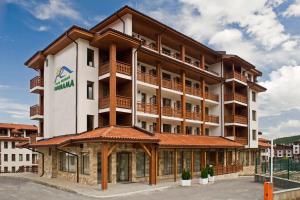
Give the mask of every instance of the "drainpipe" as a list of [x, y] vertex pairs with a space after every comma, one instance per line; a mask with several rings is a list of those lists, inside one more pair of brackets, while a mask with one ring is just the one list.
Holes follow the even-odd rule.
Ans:
[[76, 166], [77, 164], [76, 168], [77, 166], [76, 175], [76, 180], [78, 184], [79, 182], [79, 156], [76, 154], [69, 152], [66, 151], [58, 148], [56, 146], [56, 150], [66, 153], [72, 155], [76, 157]]
[[136, 102], [136, 89], [137, 91], [136, 82], [137, 81], [136, 78], [137, 60], [137, 53], [140, 48], [141, 48], [142, 44], [140, 42], [140, 44], [136, 50], [134, 52], [134, 68], [135, 66], [134, 75], [134, 79], [133, 77], [134, 85], [134, 100], [133, 98], [134, 105], [134, 120], [133, 124], [135, 128], [136, 125], [136, 107], [137, 109]]
[[75, 97], [76, 95], [75, 102], [75, 134], [79, 133], [78, 132], [78, 113], [77, 115], [78, 111], [78, 43], [70, 37], [68, 32], [67, 31], [66, 35], [74, 44], [75, 42], [76, 48], [76, 71], [75, 69], [76, 73], [76, 76], [75, 81], [76, 79], [75, 90]]
[[125, 35], [125, 22], [117, 13], [116, 16], [120, 19], [123, 24], [123, 32]]
[[[221, 88], [221, 119], [222, 117], [221, 122], [221, 126], [222, 130], [221, 132], [223, 136], [224, 137], [225, 137], [225, 133], [224, 122], [225, 119], [224, 118], [223, 112], [224, 114], [223, 110], [224, 112], [224, 82], [222, 79]], [[222, 78], [224, 77], [223, 72], [223, 59], [221, 59], [221, 74]]]
[[41, 178], [44, 174], [44, 153], [41, 152], [30, 148], [25, 148], [27, 149], [33, 152], [34, 152], [38, 153], [42, 155], [42, 174], [40, 176]]

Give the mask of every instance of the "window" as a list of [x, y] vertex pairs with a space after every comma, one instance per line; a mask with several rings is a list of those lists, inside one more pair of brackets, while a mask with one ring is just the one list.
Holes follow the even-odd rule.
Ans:
[[152, 124], [154, 125], [150, 125], [149, 128], [150, 132], [154, 133], [155, 132], [159, 130], [156, 129], [156, 125], [158, 124], [154, 123]]
[[94, 67], [94, 50], [87, 48], [87, 65], [91, 67]]
[[180, 134], [181, 132], [181, 126], [179, 125], [176, 126], [176, 131], [174, 131], [175, 133]]
[[14, 165], [12, 168], [12, 171], [14, 174], [16, 170], [14, 169], [16, 169]]
[[255, 102], [256, 102], [256, 93], [252, 91], [252, 101]]
[[82, 153], [81, 160], [81, 165], [82, 163], [81, 169], [81, 173], [84, 174], [88, 175], [89, 173], [89, 153]]
[[141, 67], [141, 71], [142, 73], [146, 73], [146, 68], [143, 64]]
[[205, 135], [208, 136], [209, 136], [209, 128], [205, 128]]
[[4, 142], [4, 149], [8, 149], [8, 142]]
[[15, 142], [14, 141], [10, 144], [12, 145], [12, 149], [15, 149]]
[[11, 161], [15, 161], [16, 158], [14, 157], [16, 157], [15, 154], [12, 154], [11, 157]]
[[4, 167], [4, 172], [7, 173], [8, 171], [8, 167]]
[[26, 154], [26, 161], [30, 161], [30, 154]]
[[87, 131], [90, 131], [94, 129], [94, 116], [92, 115], [87, 115]]
[[171, 75], [166, 73], [162, 73], [162, 78], [166, 80], [171, 80]]
[[93, 99], [94, 94], [93, 96], [94, 91], [93, 93], [93, 91], [94, 83], [89, 81], [87, 83], [87, 99]]
[[192, 110], [192, 104], [188, 103], [186, 103], [186, 111], [187, 111], [191, 112]]
[[200, 135], [200, 128], [198, 126], [195, 130], [195, 135]]
[[141, 122], [142, 126], [143, 127], [141, 128], [146, 130], [146, 122], [144, 121]]
[[169, 124], [163, 124], [163, 132], [170, 133], [171, 133], [171, 125]]
[[60, 155], [60, 162], [59, 164], [60, 168], [58, 168], [62, 171], [69, 172], [75, 172], [75, 156], [64, 152], [60, 152], [59, 157]]
[[136, 172], [137, 177], [145, 177], [146, 175], [146, 160], [147, 158], [144, 152], [137, 152], [136, 155]]
[[256, 111], [254, 110], [252, 110], [252, 120], [255, 121], [256, 121]]
[[165, 98], [163, 98], [163, 106], [166, 107], [170, 107], [171, 105], [171, 99]]
[[146, 94], [145, 93], [141, 93], [141, 101], [144, 105], [146, 102]]
[[192, 135], [192, 127], [191, 126], [187, 126], [186, 129], [186, 134], [188, 135]]
[[8, 136], [8, 132], [7, 129], [0, 129], [0, 136]]
[[8, 154], [4, 154], [4, 162], [7, 162], [8, 160]]
[[164, 164], [163, 173], [164, 175], [168, 175], [172, 174], [172, 166], [173, 156], [173, 152], [169, 151], [164, 151]]
[[199, 172], [200, 171], [200, 167], [201, 153], [200, 151], [195, 151], [194, 154], [194, 170], [195, 172]]
[[256, 140], [256, 130], [252, 130], [252, 140]]
[[21, 154], [19, 154], [19, 161], [22, 162], [23, 160], [23, 155]]

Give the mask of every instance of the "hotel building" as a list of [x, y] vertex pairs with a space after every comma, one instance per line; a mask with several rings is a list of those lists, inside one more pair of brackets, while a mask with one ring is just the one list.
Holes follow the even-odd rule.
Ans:
[[30, 118], [39, 121], [39, 135], [43, 139], [23, 145], [38, 149], [42, 154], [43, 159], [39, 159], [39, 168], [41, 175], [49, 177], [63, 177], [69, 180], [94, 185], [100, 182], [102, 189], [107, 189], [107, 183], [145, 181], [155, 185], [158, 180], [171, 178], [178, 181], [182, 169], [189, 169], [194, 177], [199, 176], [200, 169], [209, 164], [215, 165], [216, 174], [237, 173], [253, 163], [258, 152], [258, 140], [257, 95], [266, 90], [257, 83], [257, 77], [263, 75], [253, 65], [238, 56], [216, 51], [173, 29], [129, 7], [125, 6], [89, 30], [73, 26], [45, 48], [32, 56], [25, 64], [38, 72], [38, 76], [30, 81], [30, 91], [38, 94], [39, 103], [30, 108]]
[[17, 148], [17, 145], [30, 140], [28, 138], [36, 136], [37, 132], [37, 127], [33, 125], [17, 124], [4, 123], [0, 123], [0, 173], [5, 173], [28, 172], [37, 172], [37, 153], [25, 148], [21, 149]]

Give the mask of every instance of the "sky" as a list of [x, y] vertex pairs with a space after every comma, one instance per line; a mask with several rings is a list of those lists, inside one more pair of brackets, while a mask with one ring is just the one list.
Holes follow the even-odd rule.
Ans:
[[224, 50], [228, 53], [237, 54], [255, 65], [264, 74], [259, 79], [260, 84], [267, 88], [267, 91], [259, 95], [259, 128], [267, 138], [273, 138], [300, 134], [300, 4], [300, 0], [209, 0], [115, 0], [111, 1], [93, 0], [78, 1], [72, 0], [0, 0], [0, 118], [0, 122], [29, 123], [36, 123], [29, 119], [29, 106], [37, 103], [37, 95], [29, 93], [29, 80], [36, 76], [36, 72], [24, 66], [24, 62], [38, 50], [45, 47], [73, 24], [86, 28], [90, 28], [123, 6], [128, 5], [158, 20], [216, 50]]

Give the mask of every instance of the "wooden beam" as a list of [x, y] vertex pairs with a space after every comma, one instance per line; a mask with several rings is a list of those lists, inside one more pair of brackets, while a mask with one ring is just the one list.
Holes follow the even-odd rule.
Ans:
[[181, 45], [180, 53], [181, 57], [181, 59], [184, 63], [185, 61], [185, 46], [183, 45]]
[[191, 180], [193, 178], [194, 166], [194, 151], [192, 148], [191, 153], [191, 167], [190, 165], [191, 173]]
[[111, 44], [109, 48], [109, 62], [110, 68], [109, 87], [109, 98], [110, 104], [109, 121], [109, 125], [111, 126], [115, 126], [116, 124], [116, 46], [115, 44]]
[[108, 152], [108, 156], [110, 156], [110, 155], [117, 146], [117, 144], [113, 144], [113, 146], [109, 148]]
[[203, 116], [201, 116], [203, 123], [201, 127], [202, 128], [201, 133], [201, 135], [205, 135], [205, 82], [203, 78], [201, 81], [201, 93], [202, 93], [201, 95], [203, 99], [202, 98], [201, 105], [201, 115]]
[[185, 71], [182, 71], [181, 76], [182, 83], [182, 87], [183, 95], [181, 97], [182, 111], [182, 115], [183, 121], [181, 123], [181, 130], [182, 134], [185, 134], [186, 132], [186, 121], [185, 123], [186, 119], [186, 98], [185, 93], [186, 95], [185, 84], [186, 76]]
[[177, 164], [178, 160], [178, 153], [177, 149], [174, 149], [174, 157], [173, 161], [174, 171], [174, 182], [178, 181], [177, 180], [178, 168], [178, 162]]
[[157, 51], [160, 53], [161, 53], [161, 34], [157, 34], [156, 42], [157, 44], [156, 43], [157, 47]]
[[201, 69], [205, 69], [205, 57], [202, 53], [200, 57], [200, 67]]
[[106, 190], [108, 185], [108, 143], [102, 143], [101, 146], [101, 186], [102, 190]]
[[156, 164], [156, 156], [157, 150], [155, 146], [153, 145], [152, 144], [151, 151], [151, 155], [149, 164], [150, 164], [149, 182], [150, 185], [156, 185], [156, 175], [157, 177], [156, 172], [157, 169]]
[[161, 113], [162, 115], [161, 110], [161, 65], [159, 64], [158, 63], [157, 67], [158, 89], [156, 91], [156, 95], [157, 101], [156, 99], [157, 106], [158, 117], [159, 116], [157, 119], [157, 128], [156, 132], [161, 133]]
[[147, 148], [145, 144], [140, 143], [140, 145], [145, 152], [149, 157], [151, 157], [151, 153], [148, 148]]

